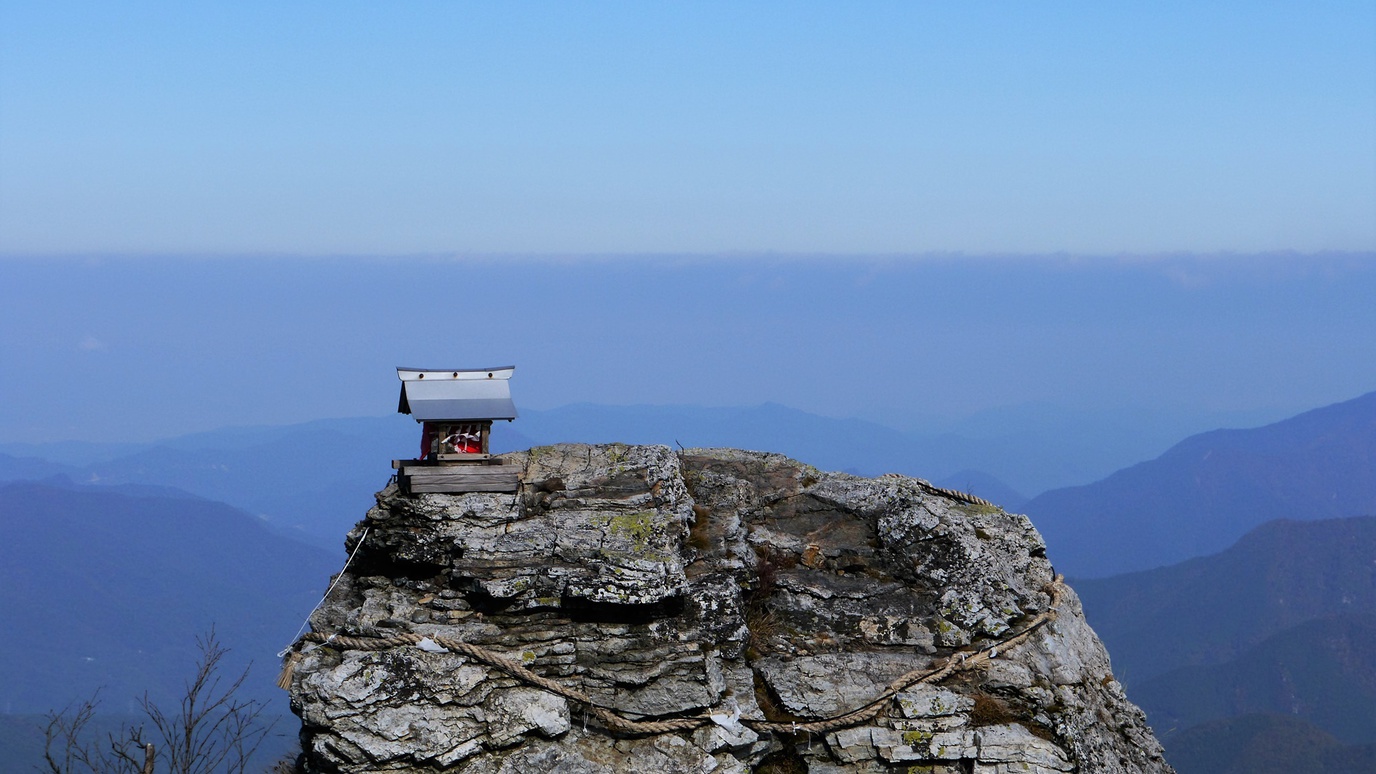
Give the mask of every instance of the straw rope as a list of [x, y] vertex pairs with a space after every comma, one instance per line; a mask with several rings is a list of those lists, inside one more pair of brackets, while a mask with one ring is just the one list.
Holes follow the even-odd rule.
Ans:
[[[302, 655], [300, 647], [303, 641], [345, 649], [376, 651], [403, 646], [416, 646], [427, 640], [452, 652], [462, 654], [524, 682], [586, 707], [588, 712], [610, 730], [630, 734], [660, 734], [694, 730], [714, 721], [706, 715], [660, 720], [633, 720], [597, 703], [585, 693], [540, 675], [496, 652], [452, 637], [402, 633], [386, 637], [365, 637], [311, 632], [300, 638], [288, 656], [279, 685], [288, 688], [295, 663]], [[1044, 590], [1051, 596], [1051, 604], [1014, 634], [976, 650], [954, 653], [939, 666], [910, 671], [895, 680], [880, 695], [861, 707], [836, 716], [810, 722], [785, 722], [740, 718], [740, 722], [756, 731], [787, 733], [825, 733], [861, 724], [877, 717], [897, 694], [917, 684], [938, 682], [957, 672], [970, 670], [987, 663], [1001, 652], [1022, 644], [1035, 632], [1056, 618], [1064, 589], [1063, 576], [1058, 575]]]
[[[916, 483], [927, 493], [945, 497], [969, 504], [994, 508], [1000, 507], [993, 503], [970, 493], [950, 489], [937, 486], [921, 478], [910, 478]], [[909, 479], [909, 477], [895, 473], [881, 474], [880, 478], [886, 478]]]

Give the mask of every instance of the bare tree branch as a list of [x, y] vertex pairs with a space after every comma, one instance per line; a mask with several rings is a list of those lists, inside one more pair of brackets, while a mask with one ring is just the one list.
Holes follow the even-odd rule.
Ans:
[[251, 759], [277, 722], [264, 720], [265, 705], [259, 701], [241, 699], [238, 694], [248, 676], [251, 664], [229, 682], [223, 679], [222, 670], [228, 649], [221, 645], [214, 628], [196, 639], [200, 654], [194, 675], [187, 683], [176, 711], [171, 714], [155, 703], [147, 692], [138, 702], [160, 745], [144, 741], [144, 726], [123, 726], [119, 734], [109, 734], [109, 752], [86, 740], [98, 703], [98, 695], [47, 715], [43, 772], [54, 774], [155, 774], [158, 770], [174, 774], [245, 774]]

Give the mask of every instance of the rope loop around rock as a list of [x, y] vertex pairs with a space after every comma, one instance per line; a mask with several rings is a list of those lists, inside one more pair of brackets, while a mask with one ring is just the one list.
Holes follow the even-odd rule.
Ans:
[[[300, 638], [287, 656], [279, 686], [288, 689], [295, 664], [302, 656], [301, 643], [316, 643], [346, 650], [380, 651], [403, 646], [416, 646], [427, 640], [451, 652], [462, 654], [518, 680], [581, 705], [609, 730], [623, 734], [648, 735], [691, 731], [715, 722], [707, 714], [660, 720], [636, 720], [625, 717], [616, 710], [598, 704], [587, 694], [541, 675], [494, 651], [448, 636], [401, 633], [385, 637], [367, 637], [310, 632]], [[975, 650], [953, 653], [939, 666], [910, 671], [895, 680], [879, 695], [865, 705], [845, 713], [810, 722], [780, 721], [740, 718], [738, 722], [758, 732], [797, 733], [826, 733], [862, 724], [877, 717], [896, 695], [918, 684], [938, 682], [957, 672], [971, 670], [992, 660], [997, 654], [1026, 642], [1033, 634], [1056, 618], [1064, 589], [1064, 576], [1057, 575], [1045, 589], [1051, 599], [1049, 605], [1015, 633]]]

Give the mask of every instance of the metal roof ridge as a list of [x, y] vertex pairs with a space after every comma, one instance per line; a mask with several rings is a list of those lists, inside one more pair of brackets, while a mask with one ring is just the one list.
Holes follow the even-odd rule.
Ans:
[[505, 370], [514, 370], [515, 364], [495, 367], [479, 368], [426, 368], [404, 367], [395, 367], [399, 371], [411, 371], [433, 373], [448, 372], [471, 373]]

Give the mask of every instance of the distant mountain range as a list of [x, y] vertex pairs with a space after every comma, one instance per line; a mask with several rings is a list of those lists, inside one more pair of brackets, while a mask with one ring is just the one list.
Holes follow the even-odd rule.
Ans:
[[1165, 741], [1167, 757], [1179, 774], [1367, 774], [1376, 771], [1376, 745], [1345, 745], [1332, 735], [1303, 720], [1283, 715], [1249, 714], [1201, 724]]
[[[1089, 621], [1109, 649], [1116, 673], [1167, 747], [1168, 757], [1181, 772], [1339, 772], [1372, 770], [1342, 768], [1342, 760], [1376, 760], [1376, 516], [1306, 522], [1280, 521], [1264, 524], [1221, 553], [1154, 570], [1103, 579], [1073, 581]], [[1304, 748], [1277, 744], [1270, 733], [1278, 729], [1316, 739], [1326, 758], [1315, 753], [1301, 766], [1292, 763]], [[1254, 768], [1231, 769], [1216, 761], [1251, 760]], [[1209, 752], [1221, 749], [1235, 750], [1224, 760]]]
[[[1071, 577], [1092, 577], [1160, 565], [1223, 549], [1254, 525], [1273, 518], [1309, 519], [1376, 511], [1376, 397], [1375, 393], [1256, 429], [1215, 431], [1185, 439], [1156, 459], [1120, 471], [1092, 484], [1046, 492], [1030, 501], [994, 473], [1012, 456], [1049, 469], [1064, 464], [1073, 443], [1063, 441], [1059, 452], [1029, 449], [1010, 439], [1054, 436], [1054, 428], [1075, 426], [1069, 417], [1042, 409], [1039, 413], [997, 412], [968, 420], [961, 426], [973, 437], [922, 438], [864, 421], [830, 419], [772, 404], [746, 408], [575, 405], [549, 411], [526, 411], [516, 423], [498, 423], [493, 432], [495, 452], [563, 441], [680, 444], [686, 446], [728, 446], [778, 451], [823, 468], [869, 475], [891, 472], [920, 476], [1028, 513], [1049, 541], [1051, 559]], [[372, 505], [372, 494], [387, 482], [389, 459], [414, 456], [418, 430], [409, 416], [324, 420], [283, 427], [231, 428], [146, 444], [0, 444], [0, 481], [63, 477], [70, 482], [179, 489], [249, 511], [282, 533], [337, 552], [343, 534]], [[1004, 424], [1014, 433], [997, 436]]]
[[[898, 472], [938, 482], [960, 476], [983, 485], [996, 481], [998, 491], [1036, 494], [1052, 488], [1091, 482], [1123, 467], [1160, 453], [1192, 429], [1258, 422], [1275, 416], [1274, 412], [1218, 413], [1206, 416], [1194, 411], [1187, 420], [1166, 411], [1129, 410], [1110, 412], [1035, 403], [986, 410], [967, 417], [900, 430], [879, 422], [860, 419], [832, 419], [774, 404], [731, 408], [684, 406], [615, 406], [576, 404], [546, 411], [526, 411], [516, 425], [520, 432], [538, 442], [619, 442], [695, 446], [719, 446], [776, 451], [828, 470], [850, 471], [865, 475]], [[1004, 504], [992, 490], [979, 496]]]
[[[868, 421], [832, 419], [773, 404], [739, 408], [680, 406], [610, 406], [579, 404], [546, 411], [525, 410], [515, 423], [498, 423], [494, 430], [493, 450], [506, 451], [555, 442], [615, 442], [695, 446], [720, 446], [777, 451], [825, 469], [868, 475], [895, 472], [924, 477], [940, 485], [971, 492], [1016, 511], [1027, 499], [1022, 493], [1093, 480], [1166, 446], [1158, 423], [1068, 411], [1038, 404], [984, 412], [952, 424], [941, 433], [903, 432]], [[30, 480], [62, 475], [77, 483], [146, 484], [178, 488], [264, 516], [275, 528], [319, 546], [337, 549], [341, 536], [371, 504], [371, 496], [389, 477], [388, 459], [414, 457], [419, 432], [410, 417], [390, 417], [321, 420], [284, 427], [228, 428], [150, 443], [75, 442], [36, 444], [0, 444], [0, 480]]]
[[1072, 577], [1098, 577], [1151, 568], [1223, 550], [1249, 529], [1275, 519], [1319, 519], [1376, 513], [1376, 392], [1352, 400], [1310, 411], [1280, 422], [1249, 430], [1217, 430], [1185, 439], [1154, 460], [1131, 466], [1092, 484], [1050, 491], [1034, 497], [1023, 507], [1047, 540], [1051, 559]]
[[[1181, 772], [1356, 771], [1376, 754], [1368, 729], [1376, 729], [1376, 653], [1376, 518], [1328, 518], [1376, 510], [1376, 393], [1254, 430], [1212, 432], [1186, 439], [1159, 457], [1085, 486], [1044, 493], [1026, 505], [1060, 569], [1086, 577], [1130, 565], [1143, 571], [1113, 577], [1072, 579], [1092, 624], [1109, 647], [1118, 676], [1147, 711]], [[288, 639], [344, 559], [341, 540], [391, 474], [388, 459], [413, 456], [418, 433], [409, 417], [322, 420], [288, 427], [227, 429], [150, 444], [0, 445], [0, 520], [0, 587], [8, 592], [0, 599], [0, 713], [41, 713], [103, 685], [107, 711], [128, 711], [135, 695], [173, 696], [194, 656], [194, 637], [213, 622], [239, 658], [256, 658], [255, 691], [284, 711], [271, 679], [277, 665], [270, 652]], [[566, 441], [732, 446], [779, 451], [827, 469], [914, 474], [1016, 508], [1021, 495], [989, 471], [1015, 447], [987, 438], [953, 443], [938, 463], [939, 443], [859, 420], [834, 420], [769, 405], [742, 409], [577, 406], [526, 415], [494, 429], [495, 451]], [[31, 727], [0, 716], [0, 739], [32, 740]], [[1311, 742], [1309, 759], [1275, 740], [1277, 732]], [[1218, 542], [1217, 553], [1163, 566]], [[1052, 452], [1039, 465], [1060, 465]], [[1276, 513], [1289, 518], [1257, 526]]]
[[388, 464], [393, 457], [415, 456], [410, 447], [418, 441], [412, 422], [390, 418], [319, 421], [284, 427], [230, 429], [124, 448], [103, 446], [99, 459], [78, 465], [65, 463], [64, 444], [17, 448], [25, 452], [47, 454], [47, 459], [0, 455], [0, 480], [45, 479], [103, 486], [149, 485], [173, 488], [229, 504], [261, 518], [284, 534], [339, 553], [344, 533], [372, 506], [372, 493], [384, 486], [392, 472]]
[[0, 712], [40, 713], [88, 696], [101, 686], [106, 711], [132, 712], [134, 698], [147, 691], [158, 702], [178, 697], [196, 658], [196, 636], [214, 627], [239, 669], [251, 659], [259, 673], [248, 688], [248, 695], [283, 704], [272, 682], [277, 666], [274, 650], [287, 644], [344, 558], [273, 534], [256, 518], [223, 504], [192, 497], [122, 493], [101, 487], [79, 487], [23, 482], [0, 485], [0, 590], [0, 663], [5, 665], [0, 685]]
[[1177, 668], [1218, 664], [1238, 657], [1270, 636], [1304, 622], [1331, 615], [1376, 615], [1376, 517], [1356, 517], [1309, 522], [1275, 521], [1255, 529], [1225, 551], [1167, 567], [1102, 579], [1072, 579], [1093, 628], [1109, 645], [1118, 678], [1130, 687]]
[[[5, 446], [8, 450], [47, 457], [0, 455], [0, 481], [61, 476], [72, 482], [106, 485], [150, 485], [172, 487], [236, 506], [263, 518], [284, 533], [323, 547], [338, 547], [345, 532], [372, 505], [372, 494], [387, 483], [390, 459], [415, 457], [420, 433], [410, 417], [323, 420], [286, 427], [228, 429], [149, 444], [76, 449], [77, 464], [63, 455], [69, 445]], [[708, 408], [681, 406], [571, 406], [549, 412], [527, 411], [518, 422], [494, 425], [492, 450], [500, 452], [559, 442], [613, 442], [697, 446], [722, 446], [777, 451], [821, 467], [869, 475], [891, 472], [937, 477], [932, 469], [960, 474], [947, 484], [985, 496], [1022, 502], [1026, 499], [991, 475], [950, 463], [928, 463], [935, 452], [901, 432], [859, 420], [836, 420], [769, 404], [750, 408]]]
[[1312, 620], [1281, 631], [1229, 661], [1220, 664], [1180, 668], [1144, 682], [1132, 690], [1133, 699], [1149, 713], [1154, 723], [1167, 730], [1188, 728], [1208, 721], [1255, 713], [1285, 714], [1307, 720], [1348, 744], [1376, 744], [1376, 616], [1343, 615]]

